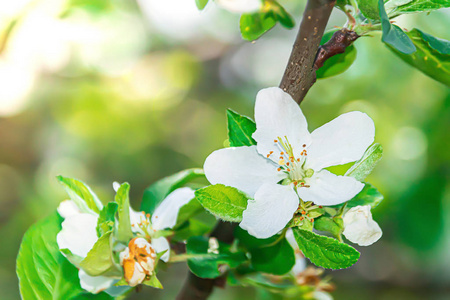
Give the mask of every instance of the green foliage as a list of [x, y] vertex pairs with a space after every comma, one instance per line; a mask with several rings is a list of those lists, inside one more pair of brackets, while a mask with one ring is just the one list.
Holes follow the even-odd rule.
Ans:
[[121, 277], [122, 273], [121, 268], [115, 263], [114, 258], [112, 251], [112, 230], [99, 238], [92, 248], [88, 253], [85, 259], [81, 261], [80, 266], [88, 275], [93, 276], [116, 276]]
[[365, 183], [365, 185], [361, 192], [353, 198], [347, 202], [347, 207], [350, 208], [358, 206], [370, 205], [372, 209], [373, 208], [377, 207], [383, 200], [384, 198], [382, 194], [372, 185], [369, 183]]
[[118, 220], [117, 239], [122, 242], [127, 243], [133, 238], [133, 234], [131, 228], [131, 224], [129, 212], [130, 211], [129, 196], [130, 185], [127, 183], [123, 183], [118, 189], [115, 197], [115, 201], [118, 205]]
[[177, 222], [176, 223], [175, 228], [179, 225], [184, 223], [184, 222], [188, 221], [194, 216], [199, 213], [203, 211], [203, 207], [202, 206], [196, 198], [194, 198], [186, 204], [180, 208], [177, 218]]
[[343, 231], [343, 222], [341, 217], [331, 218], [324, 216], [322, 216], [314, 220], [314, 228], [317, 230], [331, 233], [334, 237], [339, 238], [341, 235]]
[[332, 269], [340, 269], [347, 268], [356, 263], [359, 258], [360, 254], [357, 250], [346, 244], [338, 242], [337, 240], [324, 236], [318, 235], [312, 232], [297, 228], [293, 228], [294, 236], [300, 249], [307, 258], [309, 258], [312, 263], [320, 267]]
[[378, 0], [356, 0], [358, 5], [358, 7], [362, 13], [366, 18], [374, 20], [378, 20], [379, 19], [379, 15]]
[[293, 28], [295, 24], [294, 20], [286, 10], [279, 4], [275, 1], [265, 1], [263, 8], [260, 12], [249, 14], [243, 14], [240, 19], [240, 29], [242, 37], [246, 40], [252, 41], [257, 39], [276, 25], [277, 21], [286, 28]]
[[286, 239], [286, 238], [276, 235], [267, 239], [258, 239], [250, 235], [244, 230], [238, 227], [235, 231], [235, 236], [239, 241], [239, 246], [243, 247], [250, 253], [251, 261], [251, 265], [254, 270], [275, 275], [281, 275], [285, 274], [291, 270], [295, 263], [295, 256], [294, 251]]
[[155, 273], [153, 273], [150, 277], [150, 278], [142, 282], [142, 284], [155, 288], [159, 289], [163, 289], [163, 287], [161, 283], [158, 279]]
[[406, 4], [399, 6], [395, 11], [395, 13], [407, 13], [422, 12], [426, 12], [436, 10], [441, 8], [450, 7], [450, 1], [446, 0], [412, 0], [412, 1]]
[[209, 247], [209, 238], [198, 236], [189, 238], [186, 247], [187, 254], [192, 258], [188, 258], [187, 264], [192, 272], [199, 277], [204, 278], [216, 278], [223, 274], [219, 269], [219, 265], [227, 264], [230, 268], [235, 268], [246, 260], [244, 253], [238, 252], [233, 253], [229, 251], [229, 246], [220, 242], [219, 242], [219, 247], [218, 252], [212, 251], [208, 251]]
[[204, 173], [202, 169], [187, 169], [172, 175], [164, 178], [156, 182], [147, 188], [144, 193], [141, 205], [141, 210], [147, 213], [153, 214], [156, 208], [166, 197], [169, 194], [176, 189], [195, 179], [204, 178]]
[[407, 33], [407, 34], [411, 39], [415, 46], [417, 51], [412, 54], [408, 55], [401, 52], [392, 47], [389, 47], [392, 51], [404, 61], [410, 65], [416, 68], [432, 78], [446, 85], [450, 85], [450, 41], [439, 39], [425, 33], [417, 29], [414, 29]]
[[71, 200], [75, 202], [78, 207], [84, 212], [95, 211], [93, 212], [99, 213], [103, 206], [99, 199], [89, 187], [84, 183], [78, 180], [61, 176], [57, 176], [57, 180], [62, 184], [69, 196]]
[[405, 34], [401, 28], [397, 26], [390, 23], [389, 18], [386, 13], [383, 0], [379, 0], [379, 14], [381, 19], [382, 33], [382, 41], [398, 50], [400, 52], [406, 54], [410, 54], [415, 52], [416, 48], [410, 38]]
[[238, 190], [238, 189], [220, 184], [217, 184], [200, 189], [195, 192], [196, 197], [203, 207], [215, 216], [223, 220], [233, 222], [238, 222], [242, 221], [242, 215], [247, 206], [248, 199], [246, 195]]
[[62, 218], [55, 213], [48, 217], [31, 226], [24, 236], [22, 242], [17, 259], [17, 272], [22, 299], [30, 300], [35, 299], [69, 299], [78, 295], [84, 292], [80, 287], [78, 275], [78, 271], [60, 252], [56, 240], [56, 235], [61, 229]]
[[353, 165], [345, 174], [345, 176], [349, 176], [353, 177], [359, 181], [364, 180], [372, 171], [376, 165], [381, 159], [383, 154], [383, 149], [380, 143], [375, 143], [370, 147], [366, 150], [362, 158], [353, 164]]
[[[335, 55], [325, 61], [322, 67], [319, 68], [316, 72], [316, 76], [318, 79], [325, 78], [337, 75], [342, 73], [348, 69], [356, 59], [357, 53], [356, 49], [354, 45], [350, 45], [350, 46], [346, 48], [345, 52], [340, 54]], [[327, 42], [337, 30], [333, 30], [326, 32], [323, 36], [321, 41], [321, 45]]]
[[256, 145], [256, 141], [252, 138], [252, 134], [256, 131], [256, 125], [254, 121], [247, 117], [239, 114], [228, 108], [227, 113], [227, 121], [229, 141], [231, 147], [247, 146]]
[[118, 209], [118, 204], [114, 202], [109, 202], [106, 206], [105, 205], [101, 211], [100, 211], [96, 228], [98, 237], [100, 237], [105, 234], [105, 233], [110, 231], [113, 230], [115, 221], [115, 216]]
[[195, 0], [196, 5], [199, 10], [203, 10], [209, 1], [210, 0]]

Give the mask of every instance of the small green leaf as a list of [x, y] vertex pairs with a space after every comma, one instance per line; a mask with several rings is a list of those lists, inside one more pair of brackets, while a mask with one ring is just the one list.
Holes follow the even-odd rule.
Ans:
[[17, 267], [16, 271], [19, 279], [19, 286], [22, 299], [30, 300], [49, 299], [70, 299], [80, 294], [85, 292], [80, 286], [77, 268], [70, 263], [60, 252], [56, 240], [56, 235], [61, 229], [62, 218], [56, 213], [55, 213], [31, 226], [25, 234], [21, 244], [17, 259]]
[[203, 211], [203, 207], [202, 206], [196, 198], [191, 199], [188, 203], [181, 207], [178, 213], [176, 225], [174, 227], [175, 231], [178, 226], [189, 220], [194, 216]]
[[66, 249], [60, 249], [61, 253], [63, 253], [68, 260], [75, 266], [79, 267], [81, 262], [84, 258], [79, 256], [72, 253], [69, 249], [65, 248]]
[[197, 8], [200, 10], [203, 10], [209, 1], [210, 0], [195, 0]]
[[365, 186], [361, 192], [359, 193], [353, 198], [347, 202], [347, 207], [350, 208], [358, 206], [370, 205], [372, 209], [373, 208], [377, 207], [382, 201], [384, 198], [382, 194], [372, 185], [369, 183], [365, 183]]
[[309, 258], [312, 263], [320, 267], [332, 269], [340, 269], [347, 268], [356, 263], [359, 258], [360, 254], [357, 250], [347, 244], [341, 243], [334, 239], [324, 236], [318, 235], [312, 232], [296, 228], [293, 228], [294, 236], [300, 249], [307, 258]]
[[383, 154], [383, 149], [380, 143], [375, 143], [370, 147], [366, 150], [362, 158], [353, 164], [353, 165], [344, 175], [347, 176], [353, 177], [359, 181], [364, 180], [372, 171], [376, 165], [381, 159]]
[[252, 134], [256, 131], [256, 125], [254, 121], [247, 117], [239, 114], [228, 108], [227, 113], [228, 133], [230, 145], [232, 147], [249, 146], [256, 145], [256, 141], [252, 138]]
[[278, 2], [274, 1], [269, 1], [271, 2], [265, 2], [269, 4], [270, 5], [265, 4], [264, 8], [272, 11], [275, 15], [276, 20], [284, 27], [290, 29], [294, 27], [295, 26], [295, 22], [291, 15], [285, 10], [283, 6], [281, 6]]
[[413, 54], [407, 55], [400, 52], [393, 47], [389, 47], [392, 51], [404, 61], [432, 78], [442, 83], [450, 86], [450, 57], [449, 52], [450, 46], [450, 42], [442, 39], [435, 38], [417, 29], [414, 29], [407, 33], [416, 47], [417, 51]]
[[243, 39], [250, 41], [256, 40], [260, 37], [265, 33], [275, 26], [276, 22], [276, 18], [273, 12], [260, 12], [249, 14], [245, 14], [241, 15], [240, 22], [240, 29]]
[[98, 237], [100, 237], [107, 232], [113, 229], [115, 220], [115, 215], [118, 209], [118, 204], [114, 202], [110, 202], [100, 211], [96, 228]]
[[238, 222], [242, 221], [242, 215], [247, 206], [248, 199], [246, 195], [235, 188], [219, 184], [217, 184], [200, 189], [195, 192], [196, 197], [203, 207], [215, 216], [223, 220], [233, 222]]
[[157, 274], [153, 273], [148, 280], [143, 281], [142, 284], [155, 288], [159, 289], [163, 289], [163, 287], [161, 283], [156, 276], [156, 275]]
[[358, 5], [358, 7], [361, 12], [366, 18], [374, 20], [378, 20], [379, 19], [379, 15], [378, 0], [356, 0]]
[[93, 211], [99, 213], [103, 206], [101, 202], [91, 189], [84, 183], [78, 180], [61, 176], [57, 176], [57, 180], [62, 184], [69, 196], [72, 201], [79, 207], [82, 212], [88, 212]]
[[316, 230], [328, 232], [332, 234], [333, 236], [338, 237], [340, 236], [344, 228], [337, 223], [336, 223], [333, 218], [323, 216], [316, 219], [315, 219], [314, 223], [314, 227]]
[[145, 190], [141, 205], [141, 210], [147, 213], [153, 214], [156, 208], [166, 197], [170, 193], [176, 189], [195, 179], [204, 178], [204, 173], [202, 169], [187, 169], [168, 177], [166, 177], [156, 182], [149, 187]]
[[[321, 67], [316, 71], [316, 75], [317, 79], [325, 78], [337, 75], [342, 73], [348, 69], [352, 65], [356, 58], [357, 54], [356, 48], [352, 44], [346, 48], [344, 53], [338, 54], [333, 56], [325, 61], [322, 67]], [[322, 39], [321, 44], [322, 45], [328, 41], [337, 30], [333, 30], [324, 34]]]
[[80, 266], [88, 275], [93, 276], [116, 276], [120, 277], [123, 275], [121, 270], [119, 266], [115, 263], [112, 251], [112, 231], [109, 232], [100, 237], [97, 241], [84, 259], [80, 264]]
[[384, 4], [384, 0], [379, 0], [379, 14], [381, 19], [382, 33], [382, 41], [388, 44], [396, 49], [402, 53], [407, 54], [411, 54], [415, 52], [416, 48], [411, 40], [406, 33], [403, 32], [401, 28], [395, 25], [391, 24], [385, 10]]
[[218, 253], [208, 253], [209, 245], [209, 238], [198, 236], [189, 238], [186, 247], [187, 254], [191, 255], [187, 262], [190, 269], [196, 276], [203, 278], [216, 278], [223, 274], [219, 269], [219, 265], [227, 264], [229, 267], [234, 268], [243, 263], [246, 259], [245, 254], [241, 252], [231, 253], [228, 245], [219, 242], [219, 246]]
[[406, 13], [423, 12], [427, 12], [439, 9], [441, 8], [450, 7], [450, 1], [446, 0], [414, 0], [404, 5], [399, 6], [395, 11], [396, 14]]
[[118, 223], [117, 238], [118, 240], [127, 244], [133, 237], [133, 234], [131, 228], [131, 224], [129, 212], [130, 208], [129, 199], [129, 195], [130, 185], [127, 183], [123, 183], [118, 189], [115, 197], [115, 201], [118, 205]]

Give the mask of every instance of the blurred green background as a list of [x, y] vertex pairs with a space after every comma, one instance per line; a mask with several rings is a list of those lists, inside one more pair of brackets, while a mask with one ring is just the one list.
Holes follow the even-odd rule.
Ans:
[[[127, 181], [131, 184], [133, 205], [137, 209], [144, 189], [153, 181], [185, 168], [199, 167], [210, 152], [221, 147], [226, 137], [225, 108], [230, 108], [252, 117], [255, 94], [259, 89], [279, 84], [297, 29], [290, 31], [277, 27], [254, 43], [245, 42], [240, 38], [238, 25], [239, 17], [210, 5], [202, 12], [197, 11], [194, 0], [34, 0], [0, 1], [0, 238], [0, 299], [19, 299], [15, 262], [22, 235], [31, 224], [51, 213], [66, 196], [54, 177], [60, 174], [85, 180], [105, 202], [113, 199], [112, 181]], [[312, 130], [344, 112], [358, 110], [369, 113], [377, 127], [376, 140], [384, 146], [384, 158], [369, 179], [384, 195], [386, 200], [372, 213], [384, 231], [382, 239], [371, 247], [356, 247], [363, 253], [357, 265], [347, 270], [330, 272], [337, 287], [335, 299], [450, 299], [450, 90], [399, 60], [381, 41], [377, 32], [371, 37], [360, 38], [355, 45], [359, 54], [355, 62], [344, 74], [317, 82], [301, 105]], [[397, 24], [410, 29], [415, 27], [439, 37], [450, 39], [449, 23], [450, 10], [400, 17]], [[161, 275], [164, 291], [145, 288], [132, 299], [173, 299], [183, 283], [187, 268], [180, 263]], [[256, 297], [254, 290], [242, 288], [216, 289], [212, 299], [251, 299]], [[280, 1], [299, 22], [305, 1]], [[344, 25], [345, 16], [335, 9], [328, 28]]]

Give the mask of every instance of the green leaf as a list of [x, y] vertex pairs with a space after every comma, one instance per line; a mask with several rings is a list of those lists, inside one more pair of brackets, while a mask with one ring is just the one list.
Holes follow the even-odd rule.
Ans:
[[203, 10], [209, 1], [210, 0], [195, 0], [197, 8], [200, 10]]
[[174, 226], [174, 230], [176, 230], [178, 226], [189, 220], [193, 217], [204, 210], [202, 206], [196, 198], [194, 198], [191, 200], [186, 204], [181, 207], [178, 213], [176, 225]]
[[407, 33], [416, 47], [417, 51], [413, 54], [407, 55], [400, 52], [393, 47], [389, 47], [392, 51], [404, 61], [432, 78], [446, 85], [450, 86], [450, 57], [449, 52], [450, 46], [450, 42], [445, 40], [435, 38], [417, 29], [414, 29]]
[[162, 179], [156, 182], [146, 189], [144, 193], [141, 205], [141, 210], [147, 213], [153, 214], [156, 208], [166, 197], [170, 193], [176, 189], [195, 179], [204, 178], [204, 173], [202, 169], [187, 169], [170, 176]]
[[120, 277], [123, 275], [121, 270], [119, 266], [115, 263], [112, 250], [112, 230], [99, 238], [92, 248], [88, 253], [86, 257], [82, 262], [81, 260], [80, 266], [88, 275], [93, 276], [115, 276]]
[[215, 216], [223, 220], [233, 222], [238, 222], [242, 221], [242, 215], [247, 206], [248, 199], [246, 195], [235, 188], [219, 184], [217, 184], [200, 189], [195, 192], [196, 197], [203, 207]]
[[358, 206], [370, 205], [372, 209], [373, 208], [377, 207], [382, 201], [384, 198], [382, 194], [372, 185], [369, 183], [365, 183], [365, 185], [361, 192], [359, 193], [353, 198], [347, 202], [347, 207], [350, 208]]
[[27, 300], [38, 299], [69, 299], [85, 292], [80, 287], [77, 268], [70, 263], [60, 252], [56, 240], [56, 235], [61, 229], [62, 218], [56, 213], [55, 213], [31, 226], [25, 234], [21, 244], [17, 259], [17, 273], [19, 280], [20, 293], [22, 298]]
[[362, 158], [353, 164], [353, 165], [344, 175], [347, 176], [353, 177], [359, 181], [364, 180], [373, 170], [377, 163], [381, 160], [383, 153], [383, 149], [380, 143], [375, 143], [370, 147], [366, 150]]
[[[346, 52], [339, 54], [335, 55], [325, 61], [322, 67], [319, 68], [316, 72], [316, 76], [318, 79], [325, 78], [337, 75], [342, 73], [348, 69], [352, 65], [356, 58], [357, 54], [356, 48], [352, 45], [348, 46], [345, 51]], [[321, 44], [322, 45], [328, 41], [337, 30], [333, 30], [324, 34], [322, 39]]]
[[239, 246], [242, 246], [249, 251], [251, 259], [252, 267], [257, 271], [277, 275], [281, 275], [285, 274], [291, 270], [295, 263], [295, 256], [294, 251], [285, 238], [277, 235], [267, 239], [258, 239], [252, 236], [242, 229], [238, 227], [235, 231], [235, 236], [239, 241]]
[[414, 0], [404, 5], [399, 6], [395, 11], [396, 14], [405, 13], [423, 12], [427, 12], [435, 10], [442, 8], [450, 7], [450, 1], [446, 0]]
[[239, 114], [228, 108], [227, 113], [228, 133], [230, 145], [232, 147], [249, 146], [256, 145], [256, 141], [252, 138], [252, 134], [256, 131], [256, 125], [254, 121], [247, 117]]
[[163, 287], [161, 283], [156, 276], [156, 275], [157, 274], [153, 273], [148, 280], [143, 281], [142, 284], [155, 288], [159, 289], [163, 289]]
[[356, 0], [358, 5], [358, 7], [361, 12], [366, 18], [374, 20], [378, 20], [379, 19], [379, 15], [378, 0]]
[[359, 258], [360, 254], [357, 250], [347, 244], [341, 243], [334, 239], [324, 236], [318, 235], [312, 232], [296, 228], [293, 229], [294, 236], [300, 249], [307, 258], [309, 258], [312, 263], [320, 267], [332, 269], [340, 269], [347, 268], [356, 263]]
[[[81, 294], [73, 298], [70, 298], [70, 300], [110, 300], [114, 300], [115, 298], [104, 292], [102, 292], [98, 294], [93, 294], [89, 293], [85, 292], [87, 293]], [[116, 299], [120, 299], [122, 298], [118, 298]]]
[[241, 252], [231, 253], [228, 245], [218, 242], [219, 244], [218, 254], [214, 253], [208, 253], [209, 245], [209, 238], [198, 236], [189, 238], [186, 247], [187, 254], [191, 255], [187, 262], [190, 269], [196, 276], [203, 278], [216, 278], [223, 274], [219, 270], [219, 266], [225, 264], [232, 268], [236, 267], [246, 260], [245, 254]]
[[97, 226], [96, 228], [98, 237], [100, 237], [107, 232], [113, 229], [115, 220], [115, 215], [118, 209], [118, 204], [114, 202], [109, 202], [100, 212], [98, 219]]
[[127, 244], [133, 237], [133, 234], [131, 228], [131, 224], [129, 212], [130, 207], [129, 200], [129, 195], [130, 185], [127, 183], [123, 183], [118, 189], [115, 197], [115, 201], [118, 205], [118, 223], [117, 238], [118, 240]]
[[382, 33], [382, 41], [388, 44], [396, 49], [402, 53], [407, 54], [411, 54], [415, 52], [416, 48], [411, 40], [408, 35], [403, 32], [401, 28], [395, 25], [391, 24], [385, 10], [383, 0], [379, 0], [379, 14], [381, 19]]
[[61, 176], [57, 176], [57, 180], [62, 184], [69, 196], [71, 200], [75, 202], [82, 212], [89, 212], [93, 211], [99, 213], [103, 206], [101, 202], [91, 189], [84, 183], [78, 180]]
[[334, 219], [328, 217], [322, 216], [314, 220], [314, 227], [316, 230], [323, 231], [331, 233], [334, 237], [339, 237], [343, 231], [344, 228], [334, 221]]
[[69, 261], [71, 263], [75, 266], [79, 267], [81, 262], [84, 258], [79, 256], [72, 253], [69, 249], [65, 248], [66, 249], [60, 249], [60, 252], [64, 254], [65, 256]]
[[285, 10], [283, 6], [281, 6], [278, 2], [274, 1], [269, 1], [271, 2], [266, 2], [264, 8], [272, 11], [275, 15], [276, 20], [284, 27], [290, 29], [294, 27], [295, 26], [295, 22], [291, 15]]
[[276, 23], [276, 19], [275, 15], [271, 12], [256, 12], [258, 13], [246, 14], [241, 15], [240, 22], [240, 29], [243, 39], [250, 41], [256, 40], [269, 30], [274, 27]]

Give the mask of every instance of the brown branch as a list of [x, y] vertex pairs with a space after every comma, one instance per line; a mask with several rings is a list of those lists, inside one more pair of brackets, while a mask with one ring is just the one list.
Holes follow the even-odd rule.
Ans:
[[298, 35], [294, 44], [293, 49], [280, 85], [283, 90], [291, 95], [296, 102], [300, 103], [316, 80], [314, 65], [317, 52], [331, 12], [335, 4], [335, 0], [308, 0], [303, 16]]

